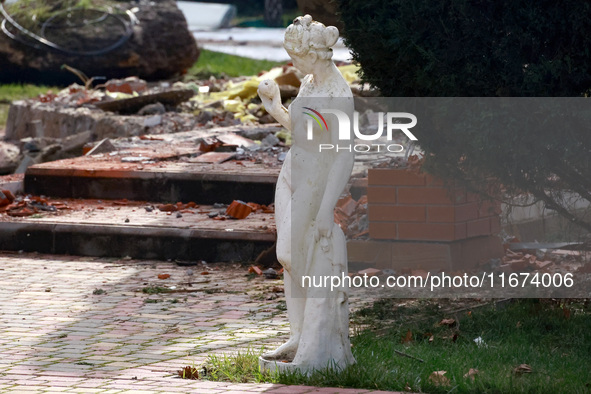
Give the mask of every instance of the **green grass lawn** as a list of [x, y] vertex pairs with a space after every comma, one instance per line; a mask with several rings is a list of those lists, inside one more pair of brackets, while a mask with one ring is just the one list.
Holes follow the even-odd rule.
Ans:
[[38, 86], [30, 84], [7, 84], [3, 85], [0, 85], [0, 129], [2, 129], [6, 124], [10, 102], [17, 100], [36, 97], [40, 94], [44, 94], [49, 90], [56, 92], [60, 89], [56, 87]]
[[59, 91], [62, 88], [56, 87], [40, 86], [29, 84], [5, 84], [0, 86], [0, 104], [8, 104], [12, 101], [16, 100], [36, 97], [40, 94], [45, 94], [48, 90], [52, 90], [55, 92]]
[[[366, 331], [352, 338], [353, 352], [358, 363], [340, 372], [328, 370], [314, 373], [309, 379], [299, 374], [263, 375], [258, 371], [257, 352], [244, 353], [236, 357], [213, 357], [209, 359], [210, 380], [256, 381], [336, 387], [342, 387], [438, 393], [591, 393], [591, 308], [587, 305], [570, 303], [565, 309], [555, 303], [533, 300], [519, 300], [503, 308], [485, 307], [451, 316], [432, 313], [431, 318], [412, 323], [412, 316], [402, 316], [398, 325], [382, 336]], [[446, 384], [436, 384], [429, 376], [436, 371], [445, 371]], [[519, 373], [514, 369], [521, 364], [531, 366], [531, 373]], [[451, 326], [439, 324], [442, 318], [453, 318], [456, 322]], [[463, 377], [471, 368], [479, 370], [473, 379]], [[473, 340], [480, 337], [483, 342], [478, 346]], [[401, 352], [414, 358], [401, 356], [394, 351]]]
[[205, 79], [212, 75], [216, 77], [220, 77], [224, 75], [231, 77], [257, 75], [263, 71], [267, 71], [274, 67], [285, 63], [265, 60], [258, 60], [206, 50], [202, 49], [198, 61], [188, 71], [187, 77], [195, 79]]

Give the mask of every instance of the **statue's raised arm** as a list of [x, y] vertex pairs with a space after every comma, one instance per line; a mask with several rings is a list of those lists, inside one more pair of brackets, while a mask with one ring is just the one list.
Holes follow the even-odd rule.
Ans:
[[291, 131], [291, 120], [287, 109], [282, 105], [279, 88], [276, 82], [271, 80], [264, 80], [259, 85], [257, 92], [267, 112], [272, 116], [288, 130]]

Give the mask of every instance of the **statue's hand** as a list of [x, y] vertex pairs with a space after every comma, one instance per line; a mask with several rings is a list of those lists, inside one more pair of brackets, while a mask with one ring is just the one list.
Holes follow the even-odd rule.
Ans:
[[317, 241], [328, 238], [332, 237], [332, 230], [334, 225], [334, 215], [330, 211], [325, 213], [319, 213], [316, 222], [315, 237], [315, 241]]
[[260, 82], [257, 92], [267, 112], [271, 114], [277, 110], [281, 107], [281, 100], [279, 88], [276, 82], [271, 80], [264, 80]]

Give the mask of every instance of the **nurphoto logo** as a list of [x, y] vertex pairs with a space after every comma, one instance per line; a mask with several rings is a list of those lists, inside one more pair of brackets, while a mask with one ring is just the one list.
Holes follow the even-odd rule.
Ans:
[[[413, 127], [417, 124], [417, 120], [416, 116], [410, 113], [402, 112], [396, 112], [378, 113], [378, 126], [375, 134], [361, 134], [359, 126], [359, 113], [354, 110], [352, 126], [348, 115], [344, 111], [333, 109], [322, 109], [318, 111], [308, 107], [304, 107], [308, 112], [303, 112], [310, 117], [307, 123], [307, 140], [313, 140], [313, 125], [315, 121], [322, 131], [329, 131], [327, 122], [322, 114], [331, 114], [336, 116], [338, 124], [338, 132], [339, 140], [344, 141], [354, 141], [355, 138], [365, 141], [375, 141], [382, 137], [384, 128], [384, 117], [386, 120], [386, 137], [388, 141], [392, 141], [393, 131], [398, 130], [403, 132], [411, 141], [418, 141], [409, 129]], [[372, 150], [377, 151], [386, 151], [395, 153], [404, 151], [404, 146], [399, 144], [382, 144], [374, 143], [372, 144], [354, 144], [344, 145], [336, 144], [319, 144], [319, 151], [331, 150], [340, 151], [368, 152]], [[402, 119], [410, 120], [410, 122], [402, 123], [397, 123]], [[353, 129], [354, 139], [351, 132]]]

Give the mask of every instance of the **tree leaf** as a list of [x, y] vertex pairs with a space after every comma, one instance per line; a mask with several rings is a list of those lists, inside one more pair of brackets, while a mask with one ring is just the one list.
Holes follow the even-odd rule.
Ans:
[[429, 381], [436, 386], [450, 386], [450, 382], [448, 378], [445, 375], [447, 371], [434, 371], [429, 377]]

